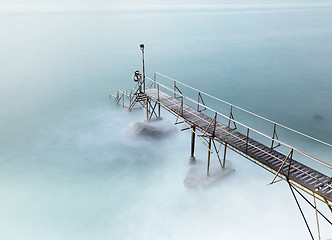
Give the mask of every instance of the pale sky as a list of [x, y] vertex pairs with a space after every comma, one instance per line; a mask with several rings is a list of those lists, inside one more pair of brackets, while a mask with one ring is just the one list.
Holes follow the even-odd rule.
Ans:
[[90, 0], [29, 0], [25, 1], [21, 0], [0, 0], [0, 12], [41, 12], [45, 11], [50, 12], [83, 12], [106, 11], [121, 11], [160, 10], [202, 10], [253, 9], [272, 9], [288, 7], [289, 8], [301, 8], [324, 7], [332, 7], [332, 1], [314, 1], [310, 0], [294, 1], [282, 1], [260, 0], [242, 0], [224, 1], [210, 0], [206, 1], [200, 0], [166, 0], [140, 0], [136, 1], [130, 0], [98, 0], [94, 1]]

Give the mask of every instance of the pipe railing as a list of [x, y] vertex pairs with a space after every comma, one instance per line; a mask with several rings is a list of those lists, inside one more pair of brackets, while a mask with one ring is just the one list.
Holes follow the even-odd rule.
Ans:
[[209, 94], [192, 87], [186, 84], [169, 77], [160, 73], [156, 72], [154, 76], [158, 75], [163, 77], [172, 81], [174, 81], [178, 84], [186, 87], [197, 92], [200, 92], [201, 95], [204, 95], [218, 101], [244, 112], [268, 122], [269, 122], [287, 130], [303, 136], [310, 139], [325, 145], [329, 147], [332, 147], [332, 144], [327, 143], [318, 139], [314, 138], [310, 136], [295, 130], [283, 125], [271, 120], [254, 113], [251, 112], [247, 110], [232, 104], [228, 102], [213, 96]]
[[[178, 85], [184, 86], [188, 88], [206, 96], [210, 97], [214, 99], [228, 104], [231, 108], [236, 108], [241, 110], [243, 109], [231, 104], [224, 101], [214, 97], [199, 90], [189, 86], [174, 79], [168, 77], [162, 74], [156, 73], [157, 74], [167, 78], [173, 81], [173, 89], [156, 81], [156, 77], [153, 79], [147, 77], [146, 79], [153, 82], [153, 86], [158, 86], [158, 94], [160, 86], [161, 87], [171, 92], [174, 96], [178, 95], [192, 103], [205, 109], [210, 111], [217, 116], [223, 117], [226, 121], [233, 122], [246, 129], [247, 129], [246, 139], [240, 138], [232, 133], [231, 135], [241, 141], [246, 141], [246, 148], [248, 148], [248, 145], [252, 145], [251, 147], [255, 148], [263, 152], [264, 150], [258, 148], [258, 147], [248, 143], [249, 131], [256, 133], [261, 136], [288, 148], [314, 161], [327, 168], [332, 169], [332, 165], [299, 149], [293, 147], [277, 139], [273, 136], [271, 137], [265, 134], [234, 119], [231, 115], [227, 116], [187, 96], [183, 94], [178, 91]], [[275, 126], [279, 126], [283, 127], [283, 125], [274, 122], [270, 120], [266, 120], [269, 122], [275, 124]], [[323, 142], [319, 140], [316, 141], [330, 147], [331, 145]], [[279, 158], [265, 151], [267, 153], [268, 154], [277, 159], [280, 160]], [[256, 114], [251, 115], [257, 116], [264, 120], [266, 119]], [[225, 129], [219, 128], [220, 130], [225, 131]], [[308, 137], [313, 140], [317, 139], [310, 137]], [[300, 134], [303, 136], [307, 136], [306, 134]], [[245, 110], [245, 112], [250, 113], [249, 111]], [[293, 130], [296, 134], [298, 131]], [[205, 119], [201, 119], [202, 121], [206, 121]], [[183, 99], [181, 104], [183, 106]], [[284, 127], [288, 130], [290, 128]], [[226, 133], [230, 134], [229, 132]], [[159, 99], [159, 93], [158, 96]]]

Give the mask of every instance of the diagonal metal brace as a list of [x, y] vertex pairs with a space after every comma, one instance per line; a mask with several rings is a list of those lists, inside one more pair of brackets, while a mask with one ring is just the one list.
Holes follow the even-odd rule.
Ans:
[[272, 185], [279, 174], [281, 170], [289, 158], [292, 158], [293, 150], [292, 148], [291, 150], [283, 162], [275, 176], [269, 185]]

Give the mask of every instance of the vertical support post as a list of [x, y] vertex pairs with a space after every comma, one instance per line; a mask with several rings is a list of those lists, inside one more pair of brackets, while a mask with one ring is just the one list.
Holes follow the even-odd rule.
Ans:
[[160, 120], [161, 113], [160, 115], [161, 109], [160, 103], [159, 90], [159, 84], [157, 84], [157, 89], [158, 97], [157, 95], [158, 105], [158, 117]]
[[195, 160], [194, 152], [195, 150], [195, 138], [196, 132], [195, 134], [196, 127], [194, 124], [192, 127], [191, 145], [191, 154], [190, 159], [189, 157], [190, 162], [194, 162]]
[[141, 43], [140, 48], [142, 52], [142, 56], [143, 70], [143, 92], [145, 92], [145, 70], [144, 55], [144, 44], [142, 44]]
[[173, 81], [174, 89], [173, 87], [174, 98], [176, 98], [176, 84], [175, 80]]
[[249, 128], [247, 128], [246, 142], [246, 152], [247, 154], [248, 147], [249, 133]]
[[208, 156], [207, 171], [207, 175], [209, 175], [210, 169], [210, 164], [211, 150], [212, 137], [210, 135], [209, 139], [208, 152]]
[[148, 108], [149, 108], [148, 102], [148, 98], [146, 95], [146, 120], [149, 121], [149, 112]]
[[125, 96], [123, 92], [122, 94], [122, 106], [124, 109], [124, 100]]
[[317, 228], [319, 240], [321, 240], [320, 231], [319, 221], [318, 216], [317, 208], [316, 201], [315, 193], [313, 192], [314, 201], [315, 211], [317, 224]]
[[226, 167], [225, 166], [226, 157], [227, 145], [227, 141], [225, 144], [224, 150], [223, 161], [222, 168]]

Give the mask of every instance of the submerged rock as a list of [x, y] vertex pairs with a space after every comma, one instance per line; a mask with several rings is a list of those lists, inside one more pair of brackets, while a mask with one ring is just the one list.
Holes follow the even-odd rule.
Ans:
[[133, 137], [138, 138], [138, 137], [151, 138], [161, 138], [168, 135], [176, 130], [177, 129], [173, 126], [171, 127], [162, 123], [150, 123], [135, 122], [131, 123], [128, 129], [128, 134]]
[[318, 120], [319, 121], [324, 120], [324, 117], [321, 115], [318, 114], [314, 115], [314, 120]]

